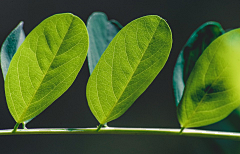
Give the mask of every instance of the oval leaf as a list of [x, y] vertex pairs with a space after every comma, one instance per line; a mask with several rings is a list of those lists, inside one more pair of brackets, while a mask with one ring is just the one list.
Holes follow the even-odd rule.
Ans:
[[21, 21], [17, 26], [7, 37], [2, 46], [1, 51], [1, 66], [4, 79], [5, 81], [6, 76], [10, 63], [12, 59], [12, 58], [21, 44], [22, 44], [25, 39], [25, 34], [23, 28], [23, 22]]
[[184, 46], [179, 55], [176, 64], [174, 68], [173, 77], [173, 86], [175, 99], [176, 107], [179, 104], [182, 97], [186, 82], [197, 60], [200, 56], [202, 53], [211, 42], [224, 33], [224, 31], [219, 23], [215, 22], [207, 22], [199, 27], [190, 37], [187, 42]]
[[210, 44], [197, 61], [187, 81], [182, 100], [181, 101], [178, 107], [178, 118], [180, 123], [182, 127], [198, 127], [207, 125], [212, 124], [221, 120], [228, 116], [233, 110], [239, 106], [240, 102], [240, 98], [239, 94], [240, 88], [240, 72], [238, 71], [240, 68], [240, 29], [236, 29], [229, 32], [219, 37]]
[[27, 37], [14, 56], [10, 64], [9, 70], [6, 77], [5, 86], [6, 97], [9, 110], [16, 122], [21, 123], [30, 119], [38, 115], [50, 105], [54, 101], [59, 97], [68, 89], [75, 79], [87, 55], [88, 43], [88, 37], [87, 30], [83, 21], [76, 16], [69, 13], [57, 14], [46, 19], [35, 28]]
[[87, 58], [88, 58], [88, 63], [90, 74], [91, 74], [99, 60], [101, 56], [107, 47], [114, 37], [119, 31], [122, 27], [117, 21], [113, 20], [108, 21], [108, 19], [106, 15], [104, 13], [100, 12], [94, 12], [89, 18], [87, 22], [87, 28], [89, 35], [89, 46]]
[[121, 116], [133, 103], [146, 89], [151, 83], [166, 63], [172, 46], [172, 37], [170, 29], [165, 20], [155, 15], [151, 15], [136, 19], [124, 27], [115, 37], [104, 52], [89, 79], [87, 86], [87, 98], [90, 109], [101, 125], [111, 121]]

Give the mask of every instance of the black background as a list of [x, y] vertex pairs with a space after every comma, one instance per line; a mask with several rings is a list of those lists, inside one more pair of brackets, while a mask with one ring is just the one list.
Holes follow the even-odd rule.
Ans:
[[[11, 31], [20, 21], [24, 21], [24, 28], [26, 35], [44, 19], [56, 13], [70, 12], [80, 17], [86, 23], [88, 17], [95, 11], [101, 11], [106, 13], [110, 19], [117, 19], [123, 26], [137, 18], [145, 15], [156, 14], [166, 19], [172, 29], [173, 37], [173, 47], [169, 59], [164, 68], [154, 81], [149, 87], [137, 100], [123, 116], [109, 123], [108, 126], [131, 127], [168, 128], [179, 128], [176, 113], [176, 107], [174, 101], [172, 89], [172, 76], [173, 68], [179, 52], [193, 31], [203, 23], [209, 21], [217, 21], [226, 29], [239, 27], [240, 23], [240, 0], [134, 0], [122, 0], [118, 1], [102, 0], [43, 0], [39, 1], [29, 0], [0, 0], [0, 43], [2, 44], [4, 40]], [[216, 144], [210, 144], [211, 139], [177, 136], [121, 135], [27, 135], [23, 136], [0, 136], [0, 153], [7, 154], [33, 154], [63, 154], [68, 153], [73, 154], [77, 153], [86, 154], [98, 153], [103, 154], [156, 154], [160, 153], [167, 154], [193, 154], [220, 153]], [[88, 107], [85, 92], [87, 82], [89, 74], [86, 60], [76, 80], [66, 93], [65, 93], [41, 114], [28, 124], [28, 128], [87, 127], [94, 127], [98, 125], [97, 121], [91, 113]], [[15, 123], [7, 108], [4, 92], [4, 86], [2, 77], [0, 74], [0, 129], [14, 128]]]

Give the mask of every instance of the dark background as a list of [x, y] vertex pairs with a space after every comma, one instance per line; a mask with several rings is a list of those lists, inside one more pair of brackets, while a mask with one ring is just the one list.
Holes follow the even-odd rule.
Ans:
[[[110, 19], [116, 19], [123, 25], [125, 25], [134, 19], [145, 15], [156, 14], [166, 19], [172, 29], [173, 37], [173, 47], [169, 59], [164, 68], [147, 90], [143, 93], [123, 116], [109, 123], [108, 126], [131, 127], [168, 128], [179, 128], [176, 113], [176, 107], [174, 101], [172, 89], [172, 76], [173, 68], [179, 52], [193, 31], [203, 23], [209, 21], [217, 21], [226, 29], [239, 27], [240, 23], [240, 0], [134, 0], [122, 0], [118, 1], [102, 0], [41, 0], [37, 1], [31, 0], [0, 0], [0, 45], [11, 31], [20, 21], [24, 21], [24, 28], [26, 35], [44, 19], [56, 13], [70, 12], [80, 17], [86, 23], [90, 14], [96, 11], [101, 11], [106, 13]], [[176, 136], [122, 135], [27, 135], [23, 136], [0, 136], [0, 153], [7, 154], [43, 154], [63, 154], [68, 153], [73, 154], [77, 153], [86, 154], [91, 154], [95, 153], [104, 154], [156, 154], [160, 153], [167, 154], [189, 154], [224, 153], [219, 151], [220, 147], [212, 142], [212, 139]], [[29, 128], [86, 127], [94, 127], [99, 124], [88, 108], [85, 92], [87, 82], [89, 74], [86, 60], [76, 80], [66, 93], [64, 94], [42, 113], [27, 125]], [[2, 77], [0, 74], [0, 129], [6, 129], [13, 128], [15, 123], [7, 108], [4, 92], [4, 86]], [[238, 145], [238, 142], [233, 143]]]

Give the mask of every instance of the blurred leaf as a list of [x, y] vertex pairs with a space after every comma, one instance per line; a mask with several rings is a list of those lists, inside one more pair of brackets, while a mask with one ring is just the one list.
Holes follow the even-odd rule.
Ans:
[[87, 55], [88, 41], [88, 37], [87, 30], [83, 21], [76, 16], [69, 13], [57, 14], [46, 19], [41, 23], [30, 33], [17, 51], [10, 64], [9, 70], [6, 77], [5, 86], [5, 90], [8, 107], [13, 117], [17, 123], [21, 123], [30, 119], [38, 115], [50, 105], [68, 89], [75, 79]]
[[89, 35], [89, 45], [88, 54], [87, 59], [88, 57], [88, 63], [90, 74], [91, 74], [99, 60], [101, 56], [111, 41], [118, 32], [122, 27], [117, 21], [113, 20], [108, 20], [106, 15], [104, 13], [100, 12], [94, 12], [89, 18], [87, 22], [87, 27]]
[[21, 21], [17, 26], [7, 37], [2, 46], [1, 51], [1, 66], [3, 74], [4, 79], [4, 81], [12, 58], [16, 52], [20, 45], [21, 45], [25, 38], [25, 34], [23, 28], [23, 22]]
[[90, 109], [101, 125], [111, 121], [121, 116], [147, 88], [158, 74], [165, 64], [168, 58], [172, 44], [172, 35], [169, 27], [165, 20], [155, 15], [150, 15], [139, 18], [126, 25], [116, 36], [109, 45], [101, 57], [92, 74], [89, 79], [87, 86], [87, 98]]
[[[219, 23], [213, 22], [207, 22], [201, 26], [193, 33], [180, 53], [173, 74], [173, 80], [174, 90], [176, 105], [178, 105], [182, 96], [185, 87], [186, 81], [195, 63], [193, 64], [192, 65], [191, 62], [196, 62], [199, 57], [208, 45], [215, 39], [219, 36], [224, 33], [224, 31]], [[240, 129], [240, 126], [235, 122], [239, 120], [239, 116], [236, 114], [232, 114], [232, 116], [225, 119], [212, 125], [205, 126], [205, 127], [201, 129], [209, 130], [230, 131], [236, 131]], [[239, 146], [238, 146], [237, 142], [225, 140], [211, 140], [207, 142], [206, 143], [206, 148], [209, 147], [209, 151], [215, 151], [215, 153], [218, 146], [222, 151], [224, 151], [230, 153], [234, 152], [232, 151], [237, 151]], [[184, 71], [189, 73], [185, 73], [185, 81], [184, 78]], [[188, 65], [187, 66], [187, 62], [190, 62], [191, 65]], [[190, 67], [185, 70], [183, 69], [187, 67]], [[239, 107], [235, 110], [238, 111]], [[192, 56], [189, 55], [191, 54]]]
[[240, 69], [240, 29], [236, 29], [229, 32], [219, 37], [210, 44], [203, 53], [197, 61], [187, 81], [182, 100], [181, 101], [178, 107], [178, 117], [181, 127], [198, 127], [207, 125], [212, 124], [221, 120], [228, 116], [233, 110], [239, 106], [240, 102], [240, 98], [239, 94], [240, 88], [240, 79], [239, 81], [240, 73], [238, 70]]
[[197, 60], [200, 56], [202, 53], [211, 42], [224, 33], [224, 31], [219, 23], [215, 22], [207, 22], [199, 27], [190, 37], [185, 45], [181, 51], [179, 55], [174, 69], [173, 76], [173, 85], [176, 107], [179, 104], [182, 97], [186, 82]]

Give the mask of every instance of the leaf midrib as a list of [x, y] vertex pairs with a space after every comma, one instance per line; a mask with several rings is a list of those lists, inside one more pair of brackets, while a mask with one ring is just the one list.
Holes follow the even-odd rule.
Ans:
[[[132, 78], [139, 65], [141, 61], [149, 46], [150, 42], [151, 42], [153, 37], [155, 34], [161, 20], [164, 20], [160, 18], [160, 19], [157, 25], [155, 30], [154, 31], [152, 36], [146, 48], [146, 49], [139, 60], [138, 64], [134, 70], [126, 85], [122, 91], [119, 97], [116, 101], [108, 115], [106, 117], [103, 123], [100, 124], [105, 124], [109, 116], [110, 116], [114, 109], [117, 104], [117, 103], [120, 99], [122, 96], [122, 95], [127, 87], [128, 87], [128, 85]], [[114, 58], [114, 53], [115, 51], [114, 49], [113, 56]]]
[[[46, 73], [47, 75], [49, 69], [53, 62], [56, 57], [57, 54], [59, 50], [62, 45], [62, 43], [65, 39], [66, 35], [67, 35], [72, 24], [74, 19], [74, 16], [72, 16], [72, 20], [71, 23], [70, 23], [66, 33], [63, 38], [58, 49], [56, 53], [52, 59], [52, 60], [46, 72], [43, 76], [41, 81], [40, 82], [33, 95], [32, 96], [32, 97], [24, 111], [21, 116], [17, 122], [20, 123], [21, 123], [22, 120], [20, 119], [25, 119], [23, 118], [28, 109], [31, 105], [31, 103], [37, 92], [43, 81], [46, 76]], [[57, 32], [58, 34], [58, 31]], [[61, 37], [60, 38], [61, 40]], [[22, 94], [22, 91], [21, 92]]]

